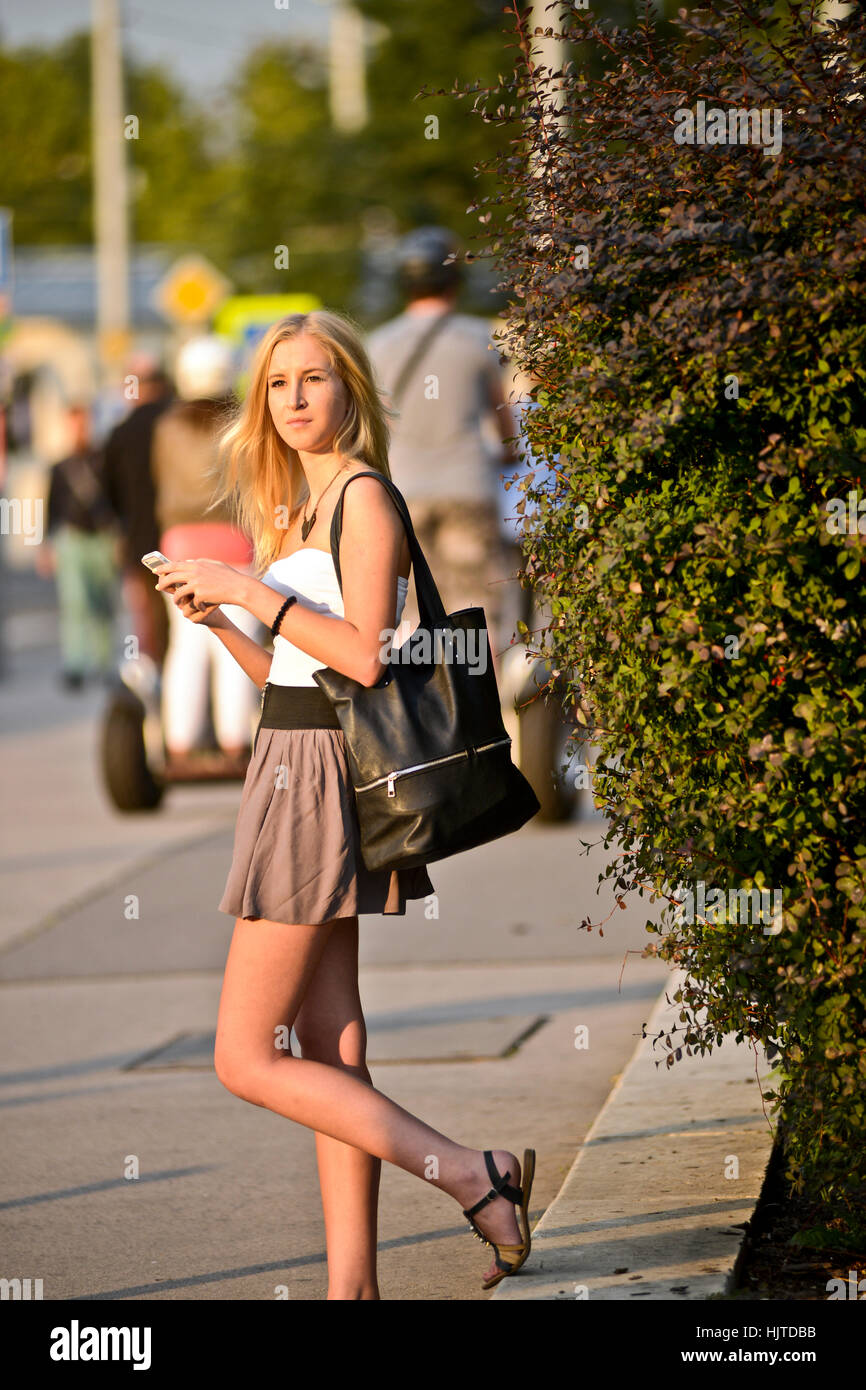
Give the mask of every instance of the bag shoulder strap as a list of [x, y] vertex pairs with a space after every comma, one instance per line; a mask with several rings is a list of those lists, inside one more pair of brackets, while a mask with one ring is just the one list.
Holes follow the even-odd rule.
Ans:
[[368, 476], [377, 477], [391, 496], [404, 524], [409, 544], [421, 625], [431, 628], [447, 626], [447, 615], [435, 582], [415, 533], [406, 502], [396, 485], [380, 471], [369, 469], [353, 475], [343, 484], [333, 513], [330, 534], [331, 553], [341, 593], [342, 583], [339, 555], [339, 546], [342, 533], [342, 516], [345, 490], [355, 478]]
[[390, 395], [392, 403], [396, 406], [401, 398], [412, 374], [431, 345], [448, 320], [452, 319], [454, 312], [451, 308], [435, 316], [432, 323], [427, 327], [411, 351], [398, 376]]

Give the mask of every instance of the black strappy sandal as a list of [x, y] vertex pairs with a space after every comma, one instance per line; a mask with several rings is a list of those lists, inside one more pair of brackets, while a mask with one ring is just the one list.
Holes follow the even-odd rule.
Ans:
[[[530, 1252], [531, 1242], [528, 1214], [529, 1203], [535, 1168], [535, 1151], [527, 1148], [524, 1152], [521, 1184], [519, 1188], [509, 1183], [507, 1174], [503, 1176], [499, 1174], [494, 1163], [492, 1151], [484, 1151], [485, 1164], [492, 1183], [491, 1190], [471, 1208], [462, 1210], [477, 1238], [494, 1249], [497, 1274], [482, 1281], [482, 1288], [486, 1290], [492, 1288], [504, 1278], [515, 1273], [525, 1262]], [[499, 1196], [507, 1198], [519, 1209], [524, 1238], [520, 1244], [497, 1245], [484, 1236], [473, 1219], [474, 1214]], [[510, 1262], [505, 1262], [499, 1257], [503, 1254], [507, 1255]]]

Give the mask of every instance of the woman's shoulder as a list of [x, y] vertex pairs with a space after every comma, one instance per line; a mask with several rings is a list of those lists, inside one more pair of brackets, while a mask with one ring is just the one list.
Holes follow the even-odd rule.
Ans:
[[[354, 473], [343, 483], [343, 500], [344, 510], [349, 505], [348, 498], [353, 498], [352, 506], [355, 511], [374, 509], [384, 514], [393, 506], [393, 493], [397, 494], [404, 506], [406, 505], [399, 487], [379, 470], [365, 468]], [[349, 490], [348, 483], [354, 484]]]
[[411, 563], [411, 550], [409, 542], [410, 519], [407, 524], [403, 517], [409, 517], [408, 507], [397, 486], [382, 473], [376, 470], [369, 470], [372, 476], [353, 475], [353, 486], [347, 488], [344, 498], [340, 529], [341, 538], [347, 533], [356, 538], [369, 535], [388, 536], [400, 545], [400, 554], [405, 564], [407, 553]]
[[378, 524], [390, 527], [395, 534], [405, 532], [405, 525], [401, 511], [408, 513], [407, 505], [398, 487], [382, 473], [369, 470], [369, 475], [355, 474], [349, 481], [353, 486], [347, 486], [342, 501], [342, 530], [349, 528], [363, 531]]

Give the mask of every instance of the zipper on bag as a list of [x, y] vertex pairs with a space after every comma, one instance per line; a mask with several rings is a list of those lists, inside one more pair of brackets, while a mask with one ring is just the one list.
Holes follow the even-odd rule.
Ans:
[[465, 758], [511, 742], [511, 738], [507, 736], [488, 743], [401, 769], [394, 770], [356, 789], [358, 793], [365, 792], [383, 784], [387, 784], [387, 794], [389, 798], [396, 795], [395, 783], [397, 778], [459, 759]]

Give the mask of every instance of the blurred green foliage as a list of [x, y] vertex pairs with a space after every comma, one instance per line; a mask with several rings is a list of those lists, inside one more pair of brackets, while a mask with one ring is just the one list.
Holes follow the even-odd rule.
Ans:
[[52, 49], [31, 48], [0, 52], [0, 191], [0, 200], [14, 212], [15, 242], [24, 245], [59, 243], [77, 244], [90, 240], [92, 234], [89, 87], [89, 45], [78, 36]]

